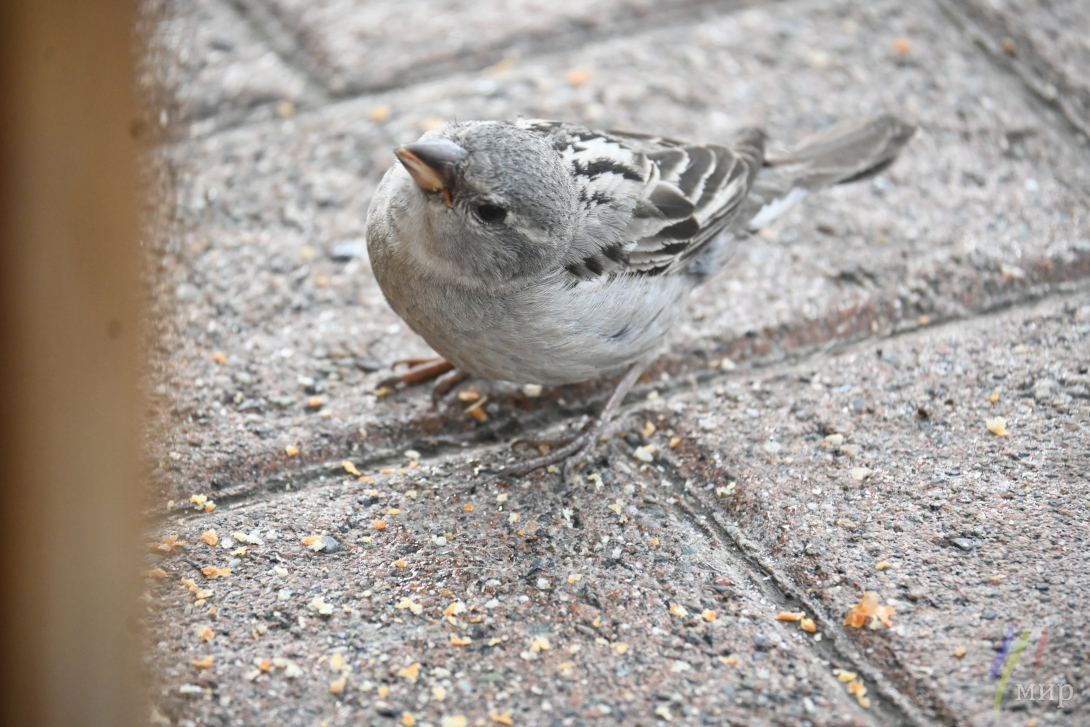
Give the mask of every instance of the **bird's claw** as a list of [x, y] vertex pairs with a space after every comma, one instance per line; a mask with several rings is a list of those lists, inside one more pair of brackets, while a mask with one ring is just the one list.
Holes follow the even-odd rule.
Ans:
[[440, 357], [431, 359], [418, 360], [418, 359], [398, 361], [393, 364], [392, 368], [402, 364], [407, 364], [411, 366], [409, 370], [399, 375], [395, 375], [382, 380], [377, 385], [376, 390], [391, 389], [400, 384], [410, 385], [424, 382], [441, 376], [455, 369], [454, 365]]

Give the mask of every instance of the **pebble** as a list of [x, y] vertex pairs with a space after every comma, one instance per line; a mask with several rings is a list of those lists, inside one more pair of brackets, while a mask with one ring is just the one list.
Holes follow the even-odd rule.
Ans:
[[330, 254], [331, 259], [337, 262], [347, 262], [355, 258], [368, 260], [368, 254], [366, 244], [364, 240], [359, 238], [352, 238], [343, 240], [334, 246]]
[[325, 554], [332, 554], [338, 552], [342, 547], [339, 541], [333, 537], [328, 535], [322, 535], [320, 538], [321, 547], [315, 551]]
[[1050, 379], [1044, 379], [1037, 382], [1034, 388], [1033, 396], [1035, 400], [1040, 401], [1048, 400], [1055, 396], [1061, 387], [1057, 381]]
[[951, 538], [951, 542], [957, 547], [965, 552], [969, 552], [975, 549], [975, 543], [970, 539], [959, 537]]

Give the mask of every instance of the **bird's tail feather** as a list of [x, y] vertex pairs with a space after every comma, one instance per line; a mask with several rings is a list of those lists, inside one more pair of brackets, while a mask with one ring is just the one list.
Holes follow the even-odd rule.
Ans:
[[772, 148], [766, 154], [763, 168], [757, 178], [747, 201], [749, 223], [749, 229], [758, 229], [770, 223], [809, 191], [832, 185], [857, 181], [876, 175], [888, 167], [914, 133], [916, 127], [893, 116], [884, 114], [839, 123], [802, 141], [794, 147], [780, 150]]

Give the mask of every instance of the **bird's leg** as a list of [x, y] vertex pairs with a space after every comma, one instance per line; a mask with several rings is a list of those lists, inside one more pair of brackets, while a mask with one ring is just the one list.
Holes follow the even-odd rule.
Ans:
[[399, 366], [403, 365], [412, 368], [425, 364], [434, 363], [442, 360], [442, 357], [429, 357], [431, 358], [415, 359], [404, 359], [395, 361], [391, 365], [391, 369], [395, 369]]
[[523, 476], [534, 470], [566, 460], [563, 474], [567, 477], [569, 468], [573, 466], [577, 457], [596, 443], [626, 394], [642, 374], [645, 364], [640, 363], [632, 366], [618, 383], [597, 417], [587, 424], [579, 435], [562, 446], [543, 455], [517, 464], [511, 465], [500, 470], [500, 475]]
[[389, 377], [379, 382], [377, 389], [389, 389], [401, 383], [414, 384], [434, 379], [455, 369], [454, 365], [439, 356], [433, 359], [398, 361], [393, 366], [403, 363], [410, 365], [410, 369], [402, 374]]
[[576, 437], [573, 436], [569, 437], [564, 437], [556, 439], [520, 439], [515, 441], [510, 445], [513, 450], [521, 446], [526, 446], [541, 450], [543, 448], [550, 449], [563, 446], [573, 441]]
[[443, 375], [437, 380], [432, 392], [432, 397], [433, 405], [438, 403], [441, 398], [457, 385], [471, 377], [470, 373], [469, 373], [456, 368]]

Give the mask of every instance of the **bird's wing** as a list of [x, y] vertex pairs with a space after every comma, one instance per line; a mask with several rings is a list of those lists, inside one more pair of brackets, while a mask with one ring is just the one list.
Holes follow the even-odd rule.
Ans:
[[690, 144], [659, 137], [619, 132], [602, 132], [575, 125], [550, 121], [525, 121], [524, 127], [548, 137], [553, 147], [567, 159], [577, 180], [584, 220], [563, 263], [570, 273], [580, 278], [591, 278], [614, 271], [648, 275], [678, 272], [733, 221], [763, 162], [764, 137], [758, 130], [743, 131], [731, 146]]

